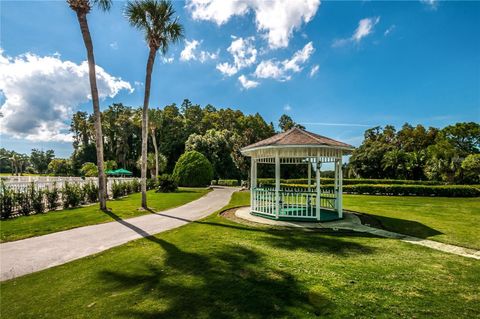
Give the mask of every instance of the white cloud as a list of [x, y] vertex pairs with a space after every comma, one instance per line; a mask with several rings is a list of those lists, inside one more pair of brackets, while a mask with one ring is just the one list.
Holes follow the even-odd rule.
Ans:
[[218, 64], [216, 68], [225, 75], [230, 76], [234, 75], [240, 70], [253, 64], [256, 62], [257, 54], [257, 50], [255, 47], [254, 42], [255, 38], [253, 37], [244, 38], [232, 36], [233, 40], [227, 50], [231, 54], [233, 58], [233, 63], [222, 63]]
[[243, 88], [248, 89], [257, 87], [259, 84], [259, 82], [251, 80], [249, 80], [244, 76], [246, 75], [242, 75], [238, 77], [238, 79], [241, 84]]
[[174, 57], [172, 56], [170, 57], [162, 57], [162, 62], [165, 64], [170, 64], [174, 62]]
[[227, 0], [188, 0], [186, 7], [194, 19], [199, 20], [214, 21], [217, 25], [221, 25], [229, 21], [232, 16], [242, 16], [251, 11], [255, 14], [256, 27], [258, 31], [263, 32], [263, 36], [267, 39], [270, 48], [280, 48], [288, 46], [289, 40], [295, 30], [298, 30], [304, 23], [308, 23], [315, 15], [320, 4], [320, 0], [305, 0], [301, 1], [285, 0], [268, 1], [260, 0], [226, 1]]
[[303, 64], [308, 61], [310, 57], [314, 51], [313, 43], [309, 42], [300, 50], [294, 53], [291, 59], [286, 59], [282, 61], [272, 60], [265, 60], [258, 64], [254, 73], [257, 78], [270, 78], [275, 79], [279, 81], [287, 81], [291, 79], [291, 72], [296, 73], [300, 72], [303, 68]]
[[280, 61], [272, 60], [267, 60], [261, 62], [258, 64], [254, 73], [257, 78], [270, 78], [275, 79], [281, 81], [286, 81], [291, 79], [291, 76], [287, 74]]
[[431, 9], [435, 10], [437, 9], [438, 1], [436, 0], [420, 0], [421, 3], [428, 5]]
[[283, 62], [285, 71], [286, 70], [292, 70], [293, 72], [297, 72], [301, 71], [301, 65], [309, 59], [314, 50], [312, 41], [306, 44], [303, 49], [296, 52], [290, 60], [286, 60]]
[[286, 104], [286, 106], [285, 104], [283, 110], [286, 112], [290, 112], [292, 110], [292, 106], [291, 108], [290, 104]]
[[225, 62], [226, 63], [221, 63], [216, 66], [216, 70], [217, 69], [222, 73], [225, 75], [230, 76], [231, 76], [237, 73], [237, 71], [238, 71], [234, 65], [230, 65], [229, 63]]
[[384, 31], [384, 36], [388, 36], [396, 27], [395, 25], [392, 25]]
[[318, 73], [319, 69], [319, 65], [314, 65], [313, 67], [312, 65], [311, 71], [310, 69], [309, 76], [312, 78], [313, 77]]
[[359, 24], [352, 37], [354, 41], [358, 42], [363, 38], [368, 35], [372, 32], [374, 26], [380, 21], [380, 17], [375, 17], [377, 18], [366, 18], [359, 21]]
[[[34, 141], [72, 141], [72, 136], [69, 130], [69, 124], [72, 114], [79, 104], [87, 102], [91, 99], [88, 71], [88, 65], [86, 61], [79, 64], [69, 61], [62, 61], [59, 55], [43, 57], [30, 53], [12, 58], [5, 55], [0, 48], [0, 90], [6, 99], [0, 107], [0, 133], [9, 135], [18, 138], [23, 138]], [[97, 65], [96, 70], [99, 95], [101, 99], [115, 96], [122, 90], [134, 91], [129, 83], [111, 75]]]
[[186, 39], [185, 41], [185, 45], [184, 49], [180, 52], [180, 60], [183, 61], [197, 60], [203, 63], [209, 60], [213, 60], [218, 58], [219, 51], [215, 52], [216, 53], [200, 50], [202, 51], [197, 52], [202, 42], [194, 39], [190, 41]]
[[110, 48], [112, 48], [114, 50], [118, 50], [118, 43], [115, 41], [109, 44]]
[[195, 40], [190, 41], [186, 39], [185, 40], [185, 46], [183, 50], [181, 51], [180, 56], [180, 60], [184, 61], [188, 61], [196, 59], [194, 52], [199, 44], [200, 44], [199, 41]]
[[380, 17], [376, 17], [372, 18], [365, 18], [360, 20], [356, 29], [350, 38], [340, 39], [333, 40], [332, 47], [338, 47], [343, 46], [351, 42], [359, 43], [362, 39], [372, 33], [375, 25], [380, 21]]

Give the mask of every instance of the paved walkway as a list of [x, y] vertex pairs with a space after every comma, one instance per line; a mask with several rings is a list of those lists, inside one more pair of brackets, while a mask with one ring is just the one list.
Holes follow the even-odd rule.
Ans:
[[232, 194], [237, 188], [223, 188], [217, 187], [211, 192], [201, 198], [179, 207], [164, 211], [124, 220], [120, 219], [114, 222], [82, 227], [17, 241], [0, 244], [0, 281], [17, 277], [66, 263], [70, 261], [94, 254], [139, 238], [148, 236], [184, 225], [194, 220], [198, 220], [227, 205]]
[[401, 234], [363, 225], [358, 217], [352, 213], [344, 212], [344, 219], [336, 221], [318, 223], [312, 222], [298, 222], [280, 221], [268, 219], [256, 216], [250, 214], [250, 207], [244, 207], [239, 209], [235, 213], [236, 217], [257, 223], [289, 227], [312, 228], [320, 228], [337, 229], [350, 230], [367, 233], [382, 237], [396, 239], [413, 244], [424, 246], [444, 252], [450, 253], [466, 257], [480, 260], [480, 251], [434, 241]]

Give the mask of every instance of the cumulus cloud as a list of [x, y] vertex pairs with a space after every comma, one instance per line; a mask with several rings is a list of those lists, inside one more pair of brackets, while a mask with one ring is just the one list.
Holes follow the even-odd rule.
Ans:
[[236, 74], [240, 70], [253, 64], [256, 62], [257, 55], [257, 51], [254, 44], [254, 37], [242, 38], [232, 37], [233, 40], [227, 50], [231, 54], [233, 58], [233, 63], [221, 63], [217, 65], [217, 69], [225, 75], [230, 76]]
[[251, 80], [248, 80], [245, 75], [242, 75], [238, 77], [238, 79], [243, 88], [248, 89], [257, 87], [259, 84], [259, 82]]
[[359, 43], [362, 39], [372, 33], [375, 25], [380, 21], [380, 17], [376, 17], [372, 18], [365, 18], [360, 20], [356, 29], [350, 38], [342, 39], [336, 39], [332, 44], [333, 47], [338, 47], [343, 46], [351, 42]]
[[292, 106], [291, 108], [290, 104], [286, 104], [286, 106], [285, 104], [283, 110], [286, 112], [290, 112], [292, 110]]
[[270, 78], [275, 79], [279, 81], [287, 81], [291, 79], [291, 72], [296, 73], [300, 72], [303, 68], [303, 64], [308, 61], [310, 57], [314, 51], [313, 43], [309, 42], [300, 50], [294, 53], [292, 58], [281, 61], [276, 60], [272, 59], [263, 61], [258, 64], [254, 73], [257, 78]]
[[314, 65], [310, 70], [309, 75], [311, 78], [315, 76], [318, 73], [319, 69], [319, 65]]
[[180, 52], [180, 60], [183, 61], [197, 60], [203, 63], [209, 60], [213, 60], [218, 58], [219, 51], [215, 52], [216, 53], [200, 50], [198, 50], [202, 42], [194, 39], [190, 41], [186, 39], [185, 41], [185, 45], [184, 49]]
[[304, 0], [300, 1], [284, 0], [269, 1], [259, 0], [227, 1], [223, 0], [188, 0], [186, 7], [194, 19], [199, 20], [211, 21], [219, 25], [226, 23], [234, 16], [243, 16], [250, 12], [254, 12], [257, 31], [260, 31], [267, 40], [271, 49], [287, 47], [290, 39], [294, 31], [299, 29], [304, 24], [308, 23], [315, 15], [320, 4], [320, 0]]
[[162, 57], [162, 63], [166, 64], [170, 64], [174, 62], [174, 57], [172, 56], [170, 57]]
[[[69, 122], [72, 114], [77, 106], [82, 103], [88, 102], [91, 98], [88, 74], [88, 65], [86, 61], [79, 64], [69, 61], [62, 61], [59, 55], [41, 57], [35, 54], [29, 53], [15, 57], [7, 57], [0, 48], [0, 90], [3, 94], [5, 99], [0, 108], [0, 133], [35, 141], [71, 141], [72, 137], [69, 131]], [[122, 90], [134, 91], [130, 83], [111, 75], [97, 65], [96, 70], [99, 95], [101, 99], [115, 96]]]

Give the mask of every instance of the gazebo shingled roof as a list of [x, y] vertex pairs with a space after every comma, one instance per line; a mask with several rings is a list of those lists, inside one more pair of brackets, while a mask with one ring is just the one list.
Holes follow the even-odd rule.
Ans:
[[349, 149], [353, 149], [354, 147], [348, 144], [317, 134], [295, 127], [291, 129], [282, 133], [277, 134], [271, 137], [266, 139], [247, 146], [241, 150], [247, 150], [260, 147], [272, 146], [289, 145], [303, 145], [318, 146], [337, 147]]

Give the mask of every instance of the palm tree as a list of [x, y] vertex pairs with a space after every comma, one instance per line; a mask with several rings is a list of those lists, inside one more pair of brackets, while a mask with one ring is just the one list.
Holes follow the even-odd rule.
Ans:
[[175, 11], [172, 6], [171, 2], [162, 0], [136, 0], [138, 1], [128, 2], [125, 11], [125, 15], [132, 26], [144, 32], [149, 51], [146, 70], [144, 101], [142, 112], [142, 148], [141, 155], [142, 159], [141, 174], [142, 208], [147, 208], [146, 186], [147, 164], [148, 119], [148, 111], [152, 71], [157, 51], [160, 50], [162, 54], [166, 54], [171, 43], [179, 41], [183, 36], [183, 27], [178, 21], [178, 17], [174, 17]]
[[111, 0], [66, 0], [72, 10], [76, 13], [86, 49], [89, 71], [89, 78], [92, 100], [94, 114], [96, 149], [98, 173], [98, 183], [100, 210], [107, 210], [106, 203], [106, 179], [104, 170], [103, 139], [101, 121], [101, 116], [99, 104], [99, 99], [96, 79], [95, 62], [93, 49], [93, 45], [87, 21], [87, 14], [92, 10], [92, 4], [95, 5], [104, 11], [108, 11], [110, 9], [112, 2]]
[[161, 126], [162, 117], [161, 110], [159, 109], [152, 109], [150, 110], [149, 111], [149, 127], [155, 154], [155, 173], [154, 177], [156, 181], [158, 180], [159, 168], [159, 155], [157, 142], [156, 135], [157, 131]]

